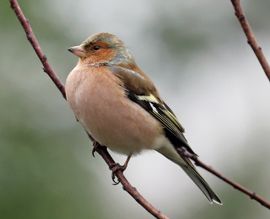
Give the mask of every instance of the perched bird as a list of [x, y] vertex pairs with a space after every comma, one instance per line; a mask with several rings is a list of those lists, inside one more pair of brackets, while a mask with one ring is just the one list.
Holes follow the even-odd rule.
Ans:
[[153, 83], [147, 75], [139, 68], [130, 52], [119, 38], [112, 34], [108, 33], [98, 33], [91, 36], [78, 46], [71, 47], [69, 51], [80, 58], [78, 63], [68, 76], [66, 82], [66, 90], [67, 100], [77, 119], [97, 142], [108, 147], [112, 150], [128, 156], [127, 162], [131, 156], [139, 153], [144, 150], [155, 150], [163, 155], [181, 167], [200, 189], [211, 203], [221, 204], [220, 200], [207, 183], [199, 174], [190, 160], [179, 152], [183, 147], [190, 153], [197, 156], [192, 150], [183, 134], [184, 129], [172, 111], [161, 98], [158, 91]]

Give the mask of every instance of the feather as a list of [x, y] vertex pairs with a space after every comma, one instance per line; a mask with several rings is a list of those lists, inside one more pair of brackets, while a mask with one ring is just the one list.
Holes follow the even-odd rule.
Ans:
[[192, 150], [183, 134], [184, 130], [184, 129], [178, 121], [175, 115], [168, 109], [166, 105], [161, 102], [151, 94], [147, 96], [143, 96], [134, 94], [134, 93], [129, 91], [128, 94], [129, 99], [133, 101], [138, 104], [146, 110], [162, 124], [166, 136], [170, 141], [177, 151], [178, 146], [179, 147], [185, 147], [190, 153], [195, 154], [193, 150]]
[[204, 194], [211, 203], [214, 202], [218, 204], [223, 204], [220, 200], [200, 174], [199, 174], [194, 166], [190, 160], [178, 152], [180, 148], [184, 147], [189, 152], [197, 156], [191, 148], [188, 143], [184, 135], [184, 129], [177, 119], [173, 112], [159, 96], [156, 89], [151, 81], [146, 78], [138, 72], [138, 74], [132, 70], [126, 69], [122, 67], [117, 67], [112, 70], [122, 81], [125, 89], [127, 97], [132, 101], [139, 105], [151, 115], [160, 122], [163, 128], [165, 135], [170, 142], [167, 145], [157, 149], [157, 151], [180, 166], [187, 174], [191, 179], [199, 188]]
[[184, 133], [184, 129], [177, 119], [175, 115], [172, 111], [161, 99], [158, 94], [157, 90], [151, 80], [137, 67], [132, 67], [136, 70], [131, 70], [130, 67], [126, 68], [122, 66], [116, 66], [112, 65], [114, 66], [109, 66], [110, 70], [118, 77], [120, 78], [126, 91], [128, 98], [142, 107], [160, 122], [162, 126], [167, 137], [175, 147], [185, 147], [190, 153], [195, 154], [193, 150], [192, 150], [183, 134]]

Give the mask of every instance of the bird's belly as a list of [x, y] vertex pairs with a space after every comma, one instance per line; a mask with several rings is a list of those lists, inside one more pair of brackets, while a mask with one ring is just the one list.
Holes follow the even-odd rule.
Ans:
[[92, 136], [96, 140], [101, 144], [105, 145], [114, 151], [125, 154], [138, 153], [144, 149], [152, 149], [156, 137], [160, 135], [161, 129], [159, 123], [147, 112], [138, 105], [126, 98], [122, 87], [116, 86], [114, 81], [96, 80], [94, 84], [92, 80], [84, 80], [84, 82], [79, 85], [75, 91], [73, 104], [71, 106], [76, 116], [83, 125]]

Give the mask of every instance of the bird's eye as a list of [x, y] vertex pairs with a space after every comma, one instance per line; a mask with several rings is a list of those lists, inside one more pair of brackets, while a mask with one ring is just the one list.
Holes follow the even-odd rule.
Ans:
[[97, 45], [96, 45], [92, 48], [95, 50], [99, 50], [101, 47]]

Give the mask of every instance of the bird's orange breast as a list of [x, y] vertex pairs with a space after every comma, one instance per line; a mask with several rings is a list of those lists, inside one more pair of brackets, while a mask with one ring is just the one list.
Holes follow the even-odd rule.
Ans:
[[66, 82], [66, 87], [67, 99], [77, 118], [89, 132], [98, 142], [107, 146], [113, 150], [124, 154], [137, 153], [143, 149], [149, 149], [154, 147], [154, 141], [160, 134], [162, 129], [158, 121], [157, 121], [147, 112], [138, 105], [129, 100], [126, 96], [121, 80], [118, 78], [105, 67], [76, 67], [69, 75]]

